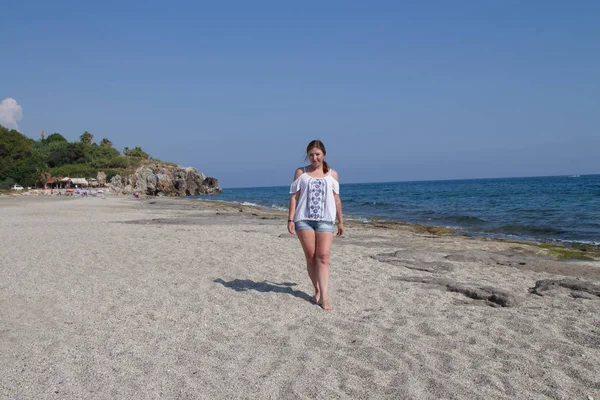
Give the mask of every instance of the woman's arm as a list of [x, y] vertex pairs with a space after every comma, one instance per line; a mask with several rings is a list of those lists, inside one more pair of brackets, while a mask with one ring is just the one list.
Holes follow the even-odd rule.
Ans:
[[[342, 211], [342, 205], [340, 195], [334, 192], [334, 196], [336, 211], [336, 217], [338, 224], [338, 230], [337, 234], [338, 236], [342, 236], [344, 232], [344, 223]], [[334, 179], [339, 182], [338, 172], [332, 169], [331, 174]]]
[[344, 224], [342, 212], [342, 206], [341, 199], [339, 195], [339, 194], [334, 193], [334, 197], [335, 201], [336, 211], [338, 226], [338, 230], [337, 234], [338, 236], [342, 236], [344, 232]]
[[[295, 193], [291, 194], [289, 202], [288, 221], [287, 225], [289, 234], [295, 234], [295, 226], [293, 221], [295, 214], [297, 202], [299, 194], [299, 190]], [[301, 176], [303, 172], [301, 168], [298, 168], [295, 172], [294, 181]]]

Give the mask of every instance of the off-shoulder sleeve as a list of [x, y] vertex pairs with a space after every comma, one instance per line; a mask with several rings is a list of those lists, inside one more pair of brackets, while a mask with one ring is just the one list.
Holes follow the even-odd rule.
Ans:
[[332, 186], [332, 190], [333, 188], [334, 193], [339, 194], [340, 191], [339, 187], [339, 183], [336, 179], [332, 177], [332, 179], [331, 179], [333, 183]]
[[297, 179], [293, 181], [290, 187], [290, 194], [293, 194], [299, 191], [300, 189], [300, 177], [297, 178]]

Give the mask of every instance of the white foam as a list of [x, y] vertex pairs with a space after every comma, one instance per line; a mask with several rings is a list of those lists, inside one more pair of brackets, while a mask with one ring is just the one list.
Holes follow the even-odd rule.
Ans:
[[260, 205], [250, 202], [245, 201], [241, 203], [238, 203], [245, 206], [261, 207]]
[[346, 217], [346, 220], [357, 221], [363, 223], [367, 223], [370, 221], [367, 218], [363, 217]]

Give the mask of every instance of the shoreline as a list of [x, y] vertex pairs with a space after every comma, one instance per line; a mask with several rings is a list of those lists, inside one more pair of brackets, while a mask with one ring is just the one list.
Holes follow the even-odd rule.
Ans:
[[[478, 234], [463, 232], [459, 229], [440, 226], [406, 222], [399, 220], [366, 219], [345, 215], [345, 224], [349, 227], [361, 227], [378, 229], [407, 230], [417, 233], [445, 236], [462, 237], [475, 240], [496, 241], [507, 243], [524, 244], [552, 250], [559, 260], [565, 262], [600, 262], [600, 244], [577, 241], [566, 241], [558, 239], [547, 239], [498, 237], [492, 234]], [[243, 203], [209, 199], [190, 196], [182, 197], [172, 197], [168, 196], [154, 197], [145, 195], [132, 200], [149, 202], [164, 201], [193, 202], [198, 201], [206, 204], [213, 208], [221, 208], [229, 210], [249, 209], [254, 210], [251, 214], [259, 215], [268, 219], [287, 219], [287, 211], [259, 205], [252, 203]], [[12, 198], [16, 199], [23, 198], [51, 198], [59, 200], [64, 199], [78, 199], [78, 196], [50, 195], [47, 189], [46, 193], [34, 192], [30, 194], [20, 194], [4, 195], [0, 192], [0, 200]], [[112, 198], [131, 199], [131, 195], [115, 195], [100, 193], [100, 198]]]
[[[461, 227], [453, 227], [438, 225], [430, 225], [422, 223], [414, 223], [392, 218], [366, 217], [358, 217], [351, 215], [345, 215], [345, 222], [361, 223], [372, 226], [380, 225], [383, 226], [406, 225], [420, 227], [415, 229], [421, 229], [431, 231], [445, 232], [459, 236], [475, 238], [479, 237], [496, 240], [517, 241], [522, 241], [538, 243], [550, 243], [569, 247], [586, 248], [586, 251], [593, 251], [598, 250], [598, 256], [600, 256], [600, 242], [581, 240], [569, 240], [553, 238], [538, 238], [523, 236], [485, 232], [470, 232]], [[279, 210], [278, 208], [270, 207], [248, 202], [248, 204], [236, 201], [214, 200], [204, 198], [186, 197], [189, 199], [204, 201], [230, 204], [248, 207], [254, 207], [267, 210]]]
[[[540, 244], [550, 244], [573, 249], [576, 255], [583, 256], [587, 254], [580, 254], [585, 252], [593, 259], [600, 259], [600, 242], [587, 240], [571, 240], [555, 238], [547, 238], [496, 233], [492, 232], [471, 231], [463, 227], [454, 227], [443, 225], [432, 225], [424, 223], [410, 222], [398, 219], [374, 217], [361, 217], [345, 214], [345, 222], [348, 223], [394, 229], [398, 226], [410, 226], [416, 231], [424, 231], [436, 234], [447, 234], [475, 238], [482, 238], [490, 240], [525, 242]], [[189, 196], [179, 197], [163, 196], [157, 197], [141, 195], [142, 199], [161, 198], [181, 199], [219, 203], [242, 207], [254, 207], [255, 209], [275, 212], [280, 211], [284, 213], [288, 210], [282, 207], [265, 206], [247, 201], [237, 201], [217, 200], [202, 196]], [[34, 196], [51, 197], [85, 197], [76, 195], [65, 195], [65, 189], [57, 190], [56, 194], [50, 194], [50, 189], [32, 189], [23, 193], [11, 191], [0, 191], [0, 199], [4, 197], [29, 197]], [[109, 197], [128, 197], [132, 195], [112, 194], [106, 188], [89, 189], [94, 192], [92, 196]], [[100, 193], [95, 192], [99, 189]]]
[[[498, 182], [484, 179], [472, 181], [437, 181], [381, 183], [366, 183], [362, 186], [350, 184], [344, 186], [342, 199], [345, 213], [361, 220], [379, 221], [394, 220], [412, 223], [445, 227], [466, 235], [558, 243], [580, 243], [584, 245], [600, 245], [600, 229], [595, 222], [600, 215], [594, 191], [599, 182], [600, 174], [576, 180], [559, 177], [550, 181], [540, 178], [523, 178]], [[287, 208], [288, 198], [285, 185], [271, 188], [229, 189], [216, 198], [227, 201], [249, 201], [262, 206]]]
[[[565, 241], [557, 239], [550, 239], [546, 240], [529, 238], [511, 237], [499, 237], [492, 234], [469, 234], [468, 232], [462, 233], [461, 229], [448, 227], [405, 222], [400, 220], [362, 219], [349, 215], [345, 215], [345, 224], [350, 227], [360, 227], [390, 229], [408, 229], [418, 233], [426, 233], [436, 235], [446, 235], [469, 238], [479, 240], [487, 240], [534, 245], [539, 246], [539, 245], [550, 244], [574, 250], [565, 254], [573, 256], [589, 256], [591, 259], [585, 261], [600, 261], [600, 244], [575, 241]], [[282, 219], [287, 219], [287, 211], [253, 204], [247, 204], [202, 198], [186, 197], [181, 200], [197, 201], [206, 202], [215, 206], [221, 205], [228, 205], [232, 207], [247, 208], [251, 208], [272, 213], [276, 215], [281, 212]], [[578, 261], [579, 259], [563, 258], [563, 261]]]

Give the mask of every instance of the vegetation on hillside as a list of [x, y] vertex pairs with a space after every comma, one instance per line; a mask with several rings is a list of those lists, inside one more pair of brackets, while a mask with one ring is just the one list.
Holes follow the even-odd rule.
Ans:
[[16, 183], [25, 186], [43, 186], [49, 177], [79, 177], [83, 178], [96, 177], [98, 171], [104, 171], [107, 175], [108, 179], [117, 173], [122, 175], [129, 173], [151, 157], [138, 146], [132, 149], [126, 147], [122, 154], [114, 148], [112, 142], [106, 138], [102, 138], [97, 145], [94, 140], [94, 136], [89, 132], [85, 131], [76, 142], [69, 142], [59, 133], [54, 133], [45, 138], [37, 140], [26, 137], [16, 130], [6, 128], [0, 125], [0, 189], [5, 189]]

